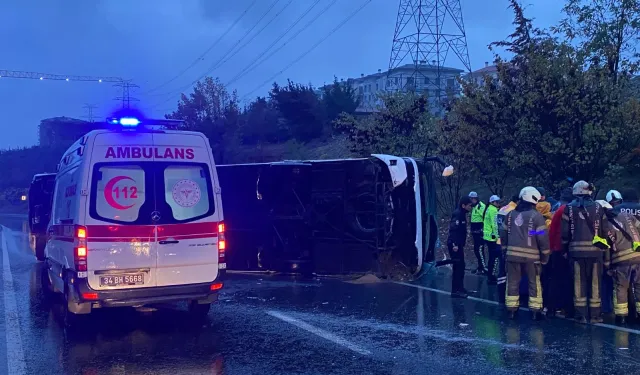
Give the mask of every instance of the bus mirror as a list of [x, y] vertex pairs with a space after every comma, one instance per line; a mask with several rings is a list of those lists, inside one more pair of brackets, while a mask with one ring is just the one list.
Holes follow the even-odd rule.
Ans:
[[442, 175], [443, 177], [447, 177], [453, 175], [454, 171], [454, 167], [450, 165], [443, 169]]

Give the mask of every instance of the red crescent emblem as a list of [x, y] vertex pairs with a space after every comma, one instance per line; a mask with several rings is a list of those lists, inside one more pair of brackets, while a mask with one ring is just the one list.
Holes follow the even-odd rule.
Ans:
[[129, 180], [133, 181], [133, 179], [127, 176], [117, 176], [108, 181], [104, 189], [104, 196], [107, 203], [114, 208], [118, 210], [125, 210], [134, 206], [136, 204], [132, 204], [128, 206], [124, 206], [115, 201], [113, 194], [113, 189], [116, 184], [121, 181], [125, 180]]

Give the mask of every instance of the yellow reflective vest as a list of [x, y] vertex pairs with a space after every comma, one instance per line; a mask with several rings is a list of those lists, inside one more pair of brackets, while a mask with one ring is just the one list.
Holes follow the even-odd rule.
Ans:
[[482, 223], [483, 221], [483, 216], [485, 209], [485, 205], [483, 202], [479, 201], [473, 208], [471, 214], [471, 223]]

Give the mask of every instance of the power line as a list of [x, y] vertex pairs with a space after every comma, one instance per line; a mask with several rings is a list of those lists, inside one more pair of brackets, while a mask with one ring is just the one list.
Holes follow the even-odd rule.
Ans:
[[160, 85], [153, 88], [149, 90], [144, 92], [143, 94], [147, 94], [165, 86], [180, 77], [189, 70], [196, 65], [199, 61], [203, 60], [206, 55], [226, 36], [257, 2], [259, 0], [254, 0], [234, 22], [227, 28], [223, 34], [218, 37], [207, 49], [188, 66], [174, 77]]
[[226, 83], [225, 86], [228, 86], [236, 82], [241, 78], [245, 76], [256, 68], [261, 65], [268, 60], [278, 52], [292, 41], [298, 37], [304, 31], [314, 23], [335, 4], [338, 0], [334, 0], [322, 9], [320, 13], [313, 18], [281, 45], [260, 61], [256, 63], [259, 57], [255, 59], [248, 65], [239, 73]]
[[[319, 0], [315, 0], [315, 2], [300, 16], [298, 18], [293, 24], [289, 26], [285, 32], [281, 34], [278, 38], [259, 55], [256, 59], [257, 60], [267, 52], [285, 36], [308, 14], [312, 11], [315, 6], [321, 1]], [[153, 106], [149, 107], [149, 110], [159, 106], [164, 104], [173, 98], [170, 96], [165, 100], [160, 102]], [[206, 73], [197, 80], [188, 85], [181, 88], [177, 91], [181, 91], [195, 84], [206, 75]], [[173, 91], [166, 94], [171, 96], [177, 92]]]
[[366, 0], [361, 6], [354, 11], [326, 35], [307, 50], [297, 58], [290, 63], [281, 70], [262, 83], [240, 99], [241, 101], [250, 96], [265, 85], [271, 82], [281, 74], [292, 66], [294, 65], [305, 57], [327, 39], [343, 26], [370, 3], [373, 0]]
[[38, 72], [20, 71], [0, 70], [0, 78], [30, 79], [38, 80], [63, 81], [73, 81], [107, 83], [115, 83], [125, 81], [119, 77], [83, 76], [75, 75], [65, 75], [44, 73]]
[[230, 81], [236, 80], [236, 77], [240, 76], [246, 71], [257, 61], [267, 53], [281, 40], [302, 20], [305, 16], [311, 12], [320, 1], [321, 0], [316, 0], [292, 25], [274, 41], [265, 49], [253, 60], [239, 73]]
[[87, 110], [87, 115], [82, 117], [85, 118], [86, 118], [88, 122], [93, 123], [94, 121], [94, 109], [96, 109], [98, 105], [86, 104], [83, 107], [83, 109]]
[[139, 101], [139, 99], [132, 97], [130, 92], [132, 88], [139, 88], [139, 86], [130, 82], [132, 81], [130, 80], [118, 83], [113, 86], [122, 88], [122, 96], [113, 99], [117, 101], [121, 101], [122, 105], [122, 108], [129, 109], [132, 101]]
[[253, 37], [239, 48], [228, 58], [223, 61], [222, 60], [232, 52], [261, 22], [280, 0], [275, 0], [267, 10], [254, 25], [254, 26], [245, 33], [232, 47], [207, 69], [207, 71], [190, 83], [172, 91], [157, 95], [155, 96], [166, 96], [173, 95], [190, 87], [199, 81], [214, 70], [221, 66], [234, 56], [247, 45], [269, 25], [291, 4], [293, 0], [291, 0], [286, 4], [284, 8], [268, 21]]

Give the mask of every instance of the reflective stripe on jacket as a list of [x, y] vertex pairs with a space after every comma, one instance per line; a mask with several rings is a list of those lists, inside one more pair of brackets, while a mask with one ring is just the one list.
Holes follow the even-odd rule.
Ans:
[[549, 239], [544, 217], [539, 212], [534, 209], [522, 211], [514, 210], [508, 213], [501, 227], [500, 232], [503, 247], [506, 247], [506, 260], [510, 262], [524, 263], [531, 262], [538, 262], [545, 264], [548, 262], [550, 254]]
[[491, 204], [486, 207], [484, 219], [483, 230], [483, 239], [487, 241], [496, 242], [499, 236], [496, 217], [498, 212], [497, 207]]
[[566, 205], [562, 218], [562, 240], [563, 246], [568, 246], [569, 253], [575, 258], [603, 258], [603, 249], [597, 246], [607, 246], [605, 238], [607, 233], [602, 229], [606, 220], [604, 208], [592, 200], [588, 198], [574, 201]]
[[483, 202], [479, 201], [473, 208], [471, 214], [471, 223], [482, 223], [483, 221], [483, 217], [485, 209], [485, 205]]
[[[606, 229], [612, 245], [610, 254], [612, 266], [627, 264], [631, 264], [640, 263], [640, 252], [634, 250], [640, 240], [640, 235], [638, 229], [640, 226], [640, 222], [630, 213], [621, 212], [614, 217], [608, 220]], [[612, 222], [613, 221], [629, 235], [631, 239], [627, 238]]]

